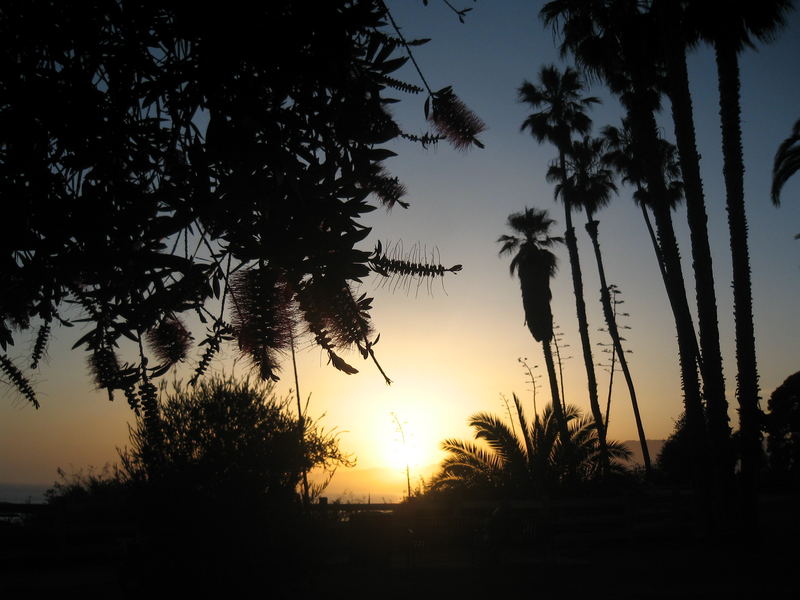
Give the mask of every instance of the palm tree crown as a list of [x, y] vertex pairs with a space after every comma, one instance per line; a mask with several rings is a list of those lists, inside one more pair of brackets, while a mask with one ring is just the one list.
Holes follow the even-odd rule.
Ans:
[[556, 243], [563, 242], [562, 238], [549, 235], [549, 229], [556, 222], [549, 218], [546, 210], [526, 208], [521, 212], [512, 214], [508, 217], [507, 226], [518, 235], [501, 235], [497, 241], [502, 244], [500, 255], [515, 253], [510, 264], [510, 273], [519, 275], [523, 299], [523, 305], [526, 322], [532, 334], [537, 341], [548, 341], [552, 336], [552, 314], [550, 308], [551, 295], [549, 281], [556, 271], [557, 265], [556, 256], [548, 249]]
[[573, 206], [585, 209], [589, 218], [609, 203], [613, 193], [617, 192], [613, 171], [605, 166], [603, 159], [606, 144], [603, 139], [584, 136], [582, 140], [573, 141], [570, 148], [565, 154], [565, 168], [564, 172], [557, 163], [552, 164], [547, 173], [547, 182], [556, 183], [555, 195], [569, 195]]
[[[497, 416], [483, 412], [472, 415], [468, 424], [475, 430], [475, 440], [483, 440], [488, 448], [473, 442], [454, 439], [443, 440], [441, 446], [448, 454], [441, 464], [439, 472], [432, 479], [431, 488], [435, 490], [454, 489], [527, 495], [552, 492], [555, 486], [577, 474], [578, 480], [587, 481], [597, 473], [599, 445], [593, 419], [585, 416], [573, 405], [566, 405], [565, 417], [569, 425], [569, 440], [566, 446], [559, 435], [558, 419], [551, 404], [545, 407], [541, 416], [536, 415], [532, 423], [528, 423], [518, 397], [514, 396], [522, 439], [517, 436], [509, 425]], [[630, 458], [631, 452], [620, 443], [608, 442], [610, 456], [617, 461]], [[569, 468], [572, 462], [576, 465], [576, 469]], [[615, 469], [622, 467], [616, 462]]]
[[562, 74], [554, 65], [547, 65], [542, 67], [539, 73], [540, 87], [525, 80], [518, 91], [520, 101], [540, 110], [529, 115], [522, 124], [521, 130], [529, 130], [539, 143], [546, 141], [553, 143], [559, 150], [566, 151], [570, 144], [572, 131], [582, 135], [590, 130], [591, 122], [585, 111], [600, 100], [595, 97], [582, 97], [583, 83], [577, 71], [568, 66]]

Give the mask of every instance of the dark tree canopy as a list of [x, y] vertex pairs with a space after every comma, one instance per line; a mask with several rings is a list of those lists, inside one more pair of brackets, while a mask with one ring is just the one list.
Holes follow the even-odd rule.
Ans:
[[[89, 365], [100, 388], [124, 390], [133, 408], [154, 400], [152, 380], [185, 357], [193, 342], [184, 317], [195, 314], [206, 324], [205, 351], [196, 372], [200, 376], [223, 340], [235, 340], [264, 379], [277, 378], [278, 358], [297, 331], [310, 334], [338, 370], [357, 372], [338, 355], [339, 350], [358, 349], [364, 358], [372, 357], [376, 339], [370, 319], [371, 298], [355, 295], [353, 286], [374, 270], [382, 255], [357, 248], [371, 231], [360, 219], [379, 205], [405, 207], [403, 185], [386, 171], [382, 162], [395, 154], [381, 145], [400, 136], [425, 144], [448, 138], [457, 148], [475, 144], [482, 125], [447, 88], [436, 92], [392, 78], [416, 43], [387, 34], [388, 10], [380, 0], [339, 0], [312, 4], [288, 0], [254, 3], [234, 1], [220, 11], [198, 10], [196, 3], [106, 0], [73, 3], [9, 0], [0, 11], [0, 198], [3, 204], [0, 318], [0, 345], [5, 353], [19, 331], [40, 327], [32, 363], [36, 366], [52, 323], [90, 322], [90, 331], [75, 344], [89, 352]], [[438, 135], [404, 133], [388, 112], [389, 88], [406, 93], [427, 93], [426, 111]], [[36, 405], [35, 394], [19, 368], [3, 353], [0, 364], [7, 378]], [[139, 358], [123, 363], [118, 350], [123, 337], [131, 340]]]
[[800, 371], [790, 376], [777, 388], [772, 393], [768, 401], [768, 412], [766, 416], [767, 446], [770, 466], [775, 476], [797, 486], [800, 481]]

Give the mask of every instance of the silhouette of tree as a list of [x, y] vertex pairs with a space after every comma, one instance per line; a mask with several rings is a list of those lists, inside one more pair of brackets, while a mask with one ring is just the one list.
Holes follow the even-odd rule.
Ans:
[[658, 20], [661, 44], [666, 70], [666, 91], [669, 97], [684, 189], [692, 253], [700, 349], [702, 358], [700, 362], [709, 434], [717, 471], [724, 480], [732, 477], [733, 465], [730, 443], [730, 428], [720, 345], [716, 296], [707, 224], [707, 216], [697, 148], [685, 52], [698, 42], [697, 30], [687, 22], [686, 7], [692, 2], [679, 2], [658, 0], [652, 4], [651, 10]]
[[502, 245], [499, 255], [515, 253], [511, 261], [509, 269], [512, 277], [516, 271], [519, 277], [526, 324], [534, 339], [542, 344], [550, 385], [553, 409], [563, 440], [567, 440], [569, 435], [566, 420], [563, 416], [557, 380], [550, 342], [553, 336], [553, 320], [550, 304], [551, 296], [550, 279], [556, 272], [556, 256], [548, 250], [553, 244], [563, 242], [562, 238], [549, 236], [549, 229], [555, 222], [547, 216], [547, 211], [527, 208], [522, 212], [509, 215], [507, 225], [516, 235], [502, 235], [498, 240]]
[[701, 460], [696, 463], [695, 480], [699, 488], [706, 489], [711, 485], [710, 464], [704, 464], [709, 454], [707, 446], [708, 442], [697, 368], [698, 354], [692, 319], [685, 288], [679, 249], [671, 217], [668, 188], [665, 181], [655, 114], [660, 105], [663, 71], [653, 15], [642, 10], [638, 3], [628, 0], [554, 0], [544, 5], [540, 13], [543, 21], [562, 34], [561, 49], [563, 53], [571, 52], [581, 67], [607, 84], [612, 93], [618, 96], [628, 115], [635, 155], [640, 162], [642, 175], [650, 195], [663, 260], [666, 287], [675, 322], [687, 425]]
[[770, 470], [777, 479], [795, 487], [800, 483], [800, 371], [790, 376], [777, 388], [772, 393], [768, 401], [768, 413], [765, 420], [767, 435], [767, 447]]
[[[460, 149], [476, 144], [482, 124], [447, 87], [437, 92], [392, 77], [422, 41], [387, 34], [389, 12], [381, 0], [342, 0], [308, 5], [290, 0], [254, 4], [236, 0], [221, 11], [203, 11], [185, 2], [162, 4], [129, 0], [73, 4], [10, 1], [0, 14], [0, 59], [4, 74], [0, 89], [0, 193], [4, 206], [0, 314], [0, 348], [14, 344], [16, 332], [40, 326], [33, 363], [37, 365], [52, 325], [87, 321], [89, 330], [74, 345], [87, 350], [92, 373], [100, 389], [123, 390], [132, 407], [152, 414], [156, 406], [153, 380], [185, 357], [192, 344], [186, 318], [193, 315], [208, 326], [195, 376], [201, 376], [224, 341], [235, 341], [262, 378], [274, 380], [294, 330], [308, 333], [327, 354], [333, 367], [350, 374], [357, 371], [338, 354], [350, 348], [375, 361], [370, 299], [353, 288], [376, 268], [383, 255], [358, 247], [371, 231], [360, 219], [378, 206], [405, 206], [403, 185], [386, 171], [384, 162], [395, 154], [382, 146], [391, 139], [404, 138], [426, 145], [446, 138]], [[388, 112], [390, 91], [427, 95], [426, 111], [437, 135], [404, 132]], [[10, 381], [36, 406], [35, 394], [21, 370], [3, 354], [1, 367]], [[431, 276], [431, 269], [414, 271], [417, 276]]]
[[598, 234], [599, 223], [595, 218], [596, 212], [606, 206], [617, 189], [613, 179], [613, 172], [602, 164], [605, 147], [605, 141], [601, 138], [585, 137], [581, 140], [574, 141], [566, 154], [565, 173], [553, 166], [548, 174], [549, 179], [560, 182], [557, 187], [557, 193], [571, 196], [576, 207], [583, 208], [587, 216], [586, 229], [592, 241], [601, 287], [601, 302], [607, 327], [628, 388], [643, 454], [644, 465], [648, 476], [650, 472], [650, 459], [638, 406], [634, 385], [617, 325], [599, 243]]
[[[573, 133], [584, 134], [590, 130], [591, 121], [584, 111], [599, 100], [593, 97], [582, 97], [583, 83], [577, 72], [569, 67], [562, 73], [554, 66], [543, 66], [538, 75], [538, 86], [525, 81], [519, 89], [519, 99], [539, 111], [529, 115], [523, 123], [522, 130], [528, 129], [538, 142], [547, 141], [555, 145], [559, 153], [558, 162], [561, 172], [565, 173], [565, 155], [571, 146]], [[605, 430], [597, 392], [597, 385], [583, 294], [583, 283], [576, 238], [572, 221], [573, 199], [567, 194], [560, 195], [565, 211], [565, 239], [569, 255], [579, 330], [587, 376], [589, 401], [598, 431], [601, 450], [601, 457], [605, 456]]]
[[[599, 447], [596, 428], [591, 417], [583, 417], [580, 410], [573, 405], [567, 405], [565, 413], [569, 432], [569, 442], [565, 444], [559, 433], [560, 428], [553, 404], [545, 405], [541, 417], [537, 414], [529, 425], [517, 396], [513, 395], [522, 438], [516, 435], [509, 426], [496, 416], [488, 413], [478, 413], [470, 417], [469, 424], [475, 431], [475, 440], [483, 440], [488, 446], [488, 450], [473, 442], [451, 439], [444, 440], [440, 447], [450, 454], [442, 461], [439, 472], [431, 479], [431, 490], [454, 490], [501, 494], [514, 497], [527, 497], [555, 492], [560, 484], [588, 481], [595, 477], [599, 464]], [[608, 446], [612, 459], [621, 460], [630, 457], [630, 451], [618, 442], [609, 442]], [[618, 470], [621, 465], [612, 463]]]
[[687, 4], [688, 20], [696, 26], [701, 38], [714, 46], [718, 75], [723, 162], [733, 273], [733, 306], [736, 340], [737, 380], [742, 451], [742, 467], [741, 474], [745, 519], [751, 535], [757, 535], [757, 480], [763, 453], [761, 439], [758, 378], [752, 305], [752, 291], [744, 194], [744, 166], [741, 137], [740, 81], [738, 55], [746, 47], [755, 47], [755, 41], [769, 42], [784, 24], [785, 15], [793, 8], [793, 0], [771, 0], [767, 2], [729, 4], [716, 0], [711, 2], [691, 2]]
[[289, 408], [291, 397], [281, 399], [276, 396], [272, 382], [258, 384], [215, 376], [194, 386], [176, 385], [172, 392], [164, 392], [160, 401], [160, 426], [165, 439], [157, 447], [151, 444], [146, 423], [140, 417], [130, 432], [131, 448], [121, 453], [125, 474], [133, 480], [145, 480], [190, 489], [200, 485], [209, 498], [224, 499], [265, 497], [268, 501], [292, 502], [299, 497], [302, 473], [315, 468], [334, 470], [340, 466], [352, 466], [352, 460], [338, 448], [338, 435], [323, 430], [314, 420], [304, 419], [304, 431], [299, 430], [297, 417], [293, 416]]

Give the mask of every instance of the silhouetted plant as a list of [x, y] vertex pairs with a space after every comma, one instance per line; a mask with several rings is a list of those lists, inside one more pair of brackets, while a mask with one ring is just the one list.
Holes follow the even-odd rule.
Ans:
[[[136, 542], [131, 544], [122, 569], [135, 589], [148, 589], [154, 585], [166, 585], [169, 591], [253, 587], [262, 575], [278, 576], [281, 568], [292, 574], [315, 562], [316, 539], [311, 533], [311, 524], [301, 510], [299, 486], [303, 469], [322, 470], [321, 485], [311, 486], [311, 496], [323, 492], [325, 479], [339, 467], [355, 464], [339, 447], [337, 432], [323, 429], [318, 420], [303, 418], [304, 431], [299, 431], [297, 418], [290, 412], [290, 398], [277, 398], [271, 381], [259, 384], [214, 376], [194, 386], [176, 384], [171, 392], [162, 389], [159, 405], [159, 427], [163, 438], [155, 444], [145, 415], [139, 416], [130, 431], [130, 447], [120, 451], [121, 465], [109, 471], [63, 477], [48, 493], [48, 503], [64, 509], [58, 518], [95, 524], [111, 517], [135, 533]], [[290, 584], [279, 577], [275, 585]]]
[[771, 474], [777, 480], [796, 487], [800, 484], [800, 371], [790, 376], [777, 388], [772, 393], [768, 401], [768, 412], [765, 416], [765, 427], [767, 434], [767, 449]]
[[555, 274], [557, 266], [556, 256], [548, 249], [554, 245], [563, 242], [562, 238], [548, 235], [550, 228], [555, 222], [550, 219], [546, 210], [540, 210], [527, 208], [522, 212], [510, 214], [506, 222], [514, 235], [503, 234], [497, 241], [502, 244], [499, 254], [514, 254], [509, 266], [510, 275], [518, 274], [520, 282], [525, 323], [535, 340], [541, 343], [547, 369], [552, 401], [563, 441], [568, 439], [567, 423], [563, 413], [552, 354], [551, 343], [553, 336], [553, 318], [550, 304], [552, 295], [550, 288], [550, 280]]
[[[391, 14], [381, 0], [341, 0], [308, 7], [292, 0], [252, 4], [236, 0], [221, 13], [190, 10], [189, 6], [127, 0], [79, 5], [12, 1], [0, 14], [0, 58], [6, 66], [0, 91], [0, 196], [6, 209], [3, 222], [4, 255], [0, 275], [0, 348], [5, 352], [20, 332], [39, 324], [88, 322], [88, 330], [75, 344], [89, 352], [96, 383], [110, 393], [122, 389], [134, 407], [136, 384], [159, 377], [186, 354], [188, 316], [195, 316], [208, 326], [207, 336], [197, 336], [206, 346], [195, 373], [199, 378], [222, 343], [235, 339], [263, 378], [276, 378], [286, 332], [270, 310], [285, 302], [258, 282], [279, 281], [280, 292], [301, 308], [292, 314], [344, 373], [356, 373], [337, 353], [349, 349], [375, 360], [369, 322], [370, 299], [354, 297], [353, 287], [373, 271], [369, 252], [357, 247], [371, 232], [360, 220], [377, 206], [404, 206], [404, 187], [384, 166], [395, 153], [381, 146], [399, 136], [430, 144], [441, 136], [405, 134], [386, 109], [391, 89], [414, 95], [427, 89], [433, 122], [457, 148], [475, 144], [479, 122], [447, 88], [436, 92], [392, 77], [422, 41], [388, 35]], [[6, 357], [2, 363], [9, 379], [35, 406], [37, 401], [20, 370]], [[140, 346], [146, 339], [154, 353], [126, 363], [126, 343]], [[228, 289], [238, 287], [249, 312], [237, 311]], [[47, 328], [34, 346], [32, 365], [40, 363]]]
[[656, 465], [660, 478], [667, 483], [682, 485], [690, 485], [692, 481], [693, 462], [697, 460], [693, 450], [693, 446], [686, 426], [685, 415], [681, 414], [675, 424], [674, 430], [665, 442], [656, 460]]
[[556, 198], [560, 198], [564, 206], [565, 224], [564, 240], [568, 250], [581, 346], [587, 378], [587, 388], [590, 406], [598, 432], [601, 456], [605, 454], [605, 430], [598, 398], [597, 385], [586, 313], [582, 274], [575, 232], [572, 220], [572, 213], [578, 200], [564, 184], [563, 178], [567, 176], [567, 154], [573, 146], [572, 134], [587, 134], [592, 123], [585, 111], [600, 101], [596, 97], [583, 95], [585, 83], [575, 69], [568, 67], [561, 73], [553, 64], [541, 67], [538, 76], [538, 86], [525, 80], [518, 90], [519, 99], [536, 111], [528, 116], [522, 124], [522, 130], [528, 129], [539, 143], [546, 141], [552, 143], [558, 151], [556, 170], [562, 177], [562, 185], [556, 189]]
[[[800, 167], [800, 119], [794, 125], [791, 135], [784, 140], [780, 145], [774, 158], [773, 175], [771, 194], [772, 201], [775, 206], [780, 206], [780, 194], [783, 187], [787, 181]], [[800, 239], [800, 234], [796, 234], [796, 239]]]
[[[470, 418], [469, 424], [475, 431], [475, 440], [483, 440], [489, 448], [472, 442], [450, 439], [443, 441], [441, 446], [449, 455], [442, 461], [439, 472], [431, 479], [429, 486], [432, 491], [454, 490], [463, 492], [516, 497], [527, 497], [558, 492], [560, 485], [567, 483], [571, 486], [595, 478], [599, 465], [599, 446], [592, 418], [583, 416], [578, 407], [567, 405], [565, 416], [568, 423], [569, 437], [566, 446], [562, 441], [552, 403], [545, 406], [540, 417], [536, 415], [532, 423], [528, 423], [519, 400], [514, 393], [513, 397], [521, 433], [519, 437], [499, 418], [488, 413], [477, 413]], [[628, 459], [631, 453], [624, 445], [610, 441], [608, 445], [612, 460]], [[612, 461], [613, 469], [622, 469], [622, 465]]]
[[663, 146], [659, 140], [656, 113], [660, 107], [663, 78], [663, 59], [659, 45], [658, 22], [648, 10], [649, 6], [623, 0], [588, 0], [584, 2], [553, 0], [541, 7], [540, 16], [561, 38], [560, 48], [563, 54], [571, 53], [583, 71], [603, 81], [619, 99], [629, 118], [631, 137], [638, 168], [652, 200], [651, 205], [655, 219], [667, 291], [675, 322], [687, 425], [697, 446], [696, 480], [698, 487], [709, 491], [713, 484], [713, 458], [709, 451], [700, 385], [697, 369], [699, 353], [684, 281], [681, 259], [670, 210], [670, 195], [664, 173]]
[[604, 139], [584, 136], [582, 140], [573, 141], [564, 161], [565, 171], [560, 173], [560, 168], [551, 167], [547, 177], [560, 182], [558, 188], [562, 194], [569, 193], [574, 199], [575, 205], [585, 210], [587, 218], [586, 229], [592, 241], [601, 288], [601, 302], [608, 332], [612, 340], [613, 350], [609, 394], [604, 426], [608, 427], [608, 416], [614, 371], [613, 362], [618, 358], [627, 385], [642, 450], [645, 469], [646, 473], [650, 474], [650, 459], [632, 376], [628, 364], [617, 325], [615, 304], [613, 305], [609, 286], [606, 280], [605, 267], [600, 247], [598, 234], [599, 222], [595, 217], [597, 212], [608, 204], [613, 193], [617, 193], [617, 188], [613, 180], [613, 172], [605, 166], [603, 159], [606, 145]]
[[443, 281], [444, 273], [457, 273], [462, 270], [462, 265], [457, 264], [447, 268], [439, 262], [438, 249], [430, 252], [419, 244], [414, 244], [410, 250], [405, 251], [402, 242], [395, 243], [391, 249], [385, 248], [382, 243], [378, 242], [369, 260], [370, 267], [378, 274], [384, 277], [382, 285], [390, 285], [394, 291], [399, 287], [410, 289], [412, 280], [417, 280], [417, 293], [423, 282], [427, 284], [430, 293], [433, 280], [439, 278]]

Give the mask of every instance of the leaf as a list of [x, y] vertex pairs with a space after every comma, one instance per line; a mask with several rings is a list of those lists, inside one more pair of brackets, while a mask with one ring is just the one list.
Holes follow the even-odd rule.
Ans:
[[384, 148], [377, 148], [369, 151], [369, 159], [375, 162], [380, 162], [384, 160], [398, 155], [394, 152]]
[[150, 375], [153, 379], [161, 376], [168, 372], [172, 365], [166, 363], [161, 365], [160, 365], [148, 370], [150, 370]]
[[89, 342], [97, 335], [97, 331], [98, 330], [94, 329], [89, 332], [80, 338], [72, 345], [71, 349], [75, 349]]
[[343, 372], [347, 374], [357, 374], [358, 370], [353, 367], [332, 351], [328, 349], [329, 357], [329, 362], [338, 370]]
[[408, 57], [404, 56], [405, 57], [401, 57], [383, 62], [379, 67], [382, 73], [385, 74], [393, 72], [397, 70], [401, 67], [408, 61]]

